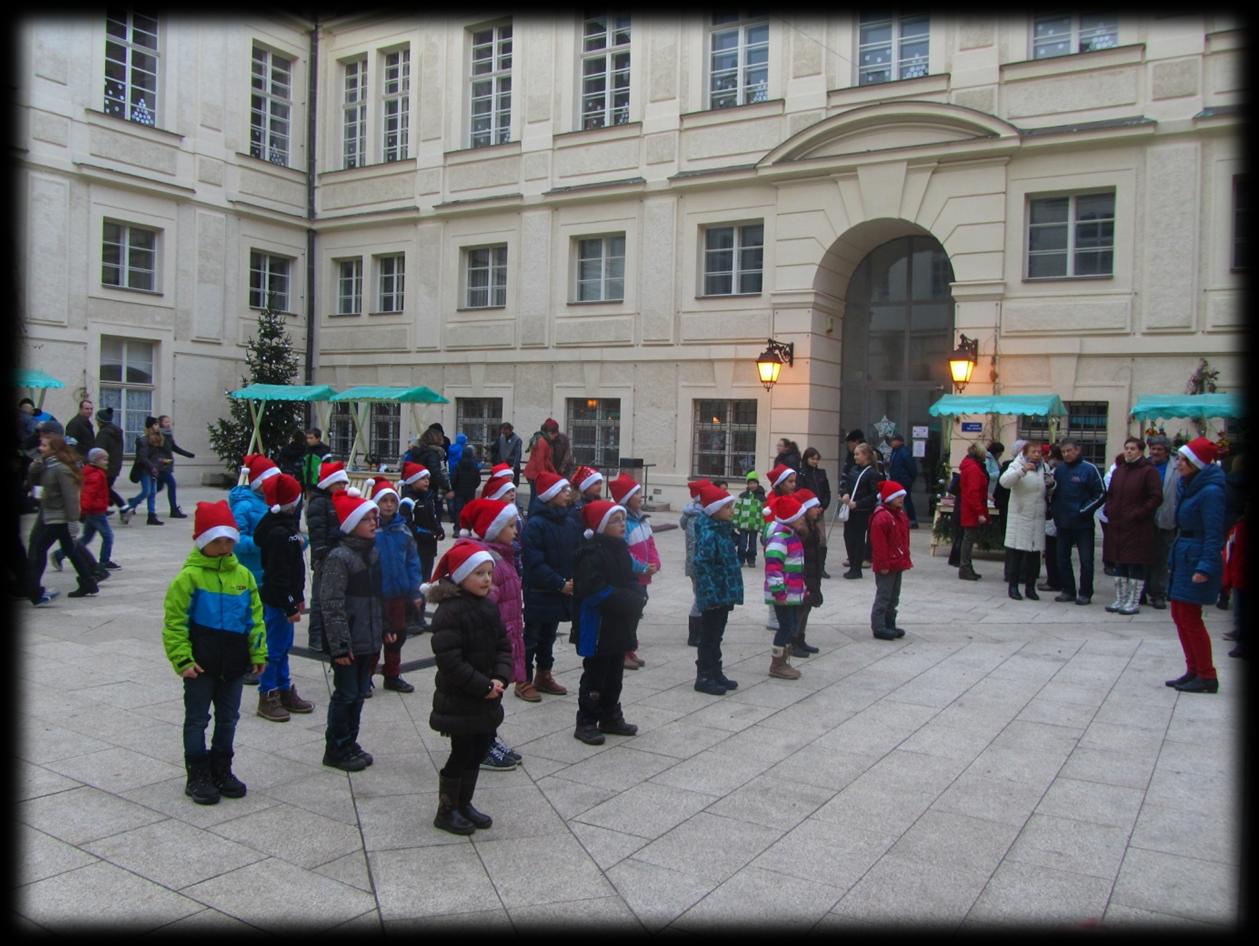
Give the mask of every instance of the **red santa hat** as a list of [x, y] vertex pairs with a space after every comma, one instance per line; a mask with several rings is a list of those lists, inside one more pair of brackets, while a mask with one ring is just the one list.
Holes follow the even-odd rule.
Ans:
[[378, 480], [370, 478], [364, 483], [364, 492], [370, 499], [378, 504], [381, 497], [385, 495], [391, 495], [396, 499], [400, 499], [398, 492], [392, 483], [388, 480], [383, 478]]
[[775, 521], [787, 525], [800, 519], [804, 513], [801, 502], [793, 495], [771, 497], [769, 505], [772, 510]]
[[586, 466], [580, 466], [576, 471], [573, 478], [573, 482], [576, 486], [578, 492], [583, 494], [590, 489], [604, 481], [603, 475], [598, 471]]
[[510, 477], [506, 479], [494, 479], [488, 480], [482, 490], [480, 498], [492, 500], [505, 500], [508, 494], [512, 493], [516, 490], [516, 486]]
[[608, 483], [611, 494], [616, 503], [624, 505], [643, 487], [627, 474], [622, 473]]
[[378, 509], [376, 503], [363, 497], [350, 495], [349, 491], [338, 492], [333, 497], [333, 506], [340, 522], [340, 531], [348, 535], [370, 511]]
[[248, 454], [243, 457], [242, 466], [248, 470], [249, 484], [254, 490], [260, 490], [264, 481], [280, 473], [278, 466], [272, 461], [263, 455], [259, 454]]
[[562, 490], [570, 485], [568, 480], [554, 473], [542, 471], [535, 480], [535, 489], [541, 501], [548, 502], [558, 496]]
[[494, 561], [493, 554], [478, 542], [468, 539], [460, 539], [448, 549], [435, 566], [430, 582], [421, 585], [421, 593], [425, 595], [443, 578], [448, 578], [456, 584], [460, 584], [464, 580], [483, 563]]
[[618, 504], [607, 500], [594, 500], [582, 506], [581, 515], [587, 527], [584, 533], [586, 538], [590, 539], [597, 533], [602, 534], [613, 517], [620, 512], [623, 516], [626, 512], [625, 508]]
[[797, 471], [784, 465], [780, 464], [772, 469], [767, 475], [771, 489], [776, 488], [790, 476], [795, 475]]
[[882, 503], [886, 504], [899, 497], [907, 496], [905, 488], [895, 481], [890, 479], [884, 481], [879, 485], [880, 499]]
[[706, 481], [701, 481], [702, 483], [697, 492], [697, 498], [705, 514], [711, 516], [724, 506], [732, 503], [736, 500], [729, 492]]
[[203, 549], [211, 542], [218, 538], [226, 537], [239, 542], [239, 530], [226, 499], [211, 503], [202, 501], [197, 503], [194, 518], [194, 541], [198, 549]]
[[427, 468], [420, 464], [411, 461], [407, 461], [403, 463], [401, 474], [401, 483], [404, 485], [411, 485], [426, 477], [430, 477], [430, 473]]
[[806, 512], [811, 508], [816, 507], [821, 505], [820, 500], [812, 491], [806, 488], [802, 488], [795, 491], [792, 495], [800, 502], [802, 511]]
[[1178, 448], [1178, 452], [1199, 470], [1216, 462], [1218, 455], [1218, 449], [1215, 443], [1206, 438], [1201, 436]]
[[264, 498], [273, 513], [278, 513], [285, 507], [296, 503], [302, 492], [300, 483], [290, 475], [281, 473], [266, 479], [263, 483], [262, 490]]
[[328, 489], [337, 482], [349, 483], [349, 478], [344, 468], [345, 464], [341, 461], [328, 461], [321, 464], [317, 483], [317, 487], [321, 489]]
[[518, 511], [513, 503], [488, 499], [478, 498], [467, 503], [460, 512], [459, 521], [460, 526], [467, 530], [463, 535], [473, 535], [487, 541], [493, 541], [503, 528], [518, 519]]
[[703, 486], [711, 485], [708, 479], [701, 478], [687, 483], [688, 490], [692, 499], [698, 499], [700, 496], [700, 492]]
[[514, 474], [511, 466], [505, 463], [500, 463], [493, 466], [489, 474], [487, 482], [494, 481], [494, 480], [504, 478], [512, 479]]

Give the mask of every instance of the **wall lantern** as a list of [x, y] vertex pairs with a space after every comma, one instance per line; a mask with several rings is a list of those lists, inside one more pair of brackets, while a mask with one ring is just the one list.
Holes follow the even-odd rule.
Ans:
[[962, 333], [959, 340], [957, 348], [952, 352], [949, 358], [949, 367], [952, 380], [957, 393], [961, 393], [970, 380], [977, 362], [978, 348], [978, 339], [972, 339]]
[[759, 380], [769, 392], [777, 382], [783, 365], [794, 365], [794, 342], [782, 343], [768, 338], [767, 348], [756, 360]]
[[586, 404], [588, 408], [592, 410], [597, 409], [599, 403], [598, 399], [587, 399]]

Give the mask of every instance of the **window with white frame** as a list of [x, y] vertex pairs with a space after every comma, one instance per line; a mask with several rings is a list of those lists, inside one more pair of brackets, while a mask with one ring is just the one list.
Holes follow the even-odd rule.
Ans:
[[333, 403], [329, 418], [329, 425], [327, 434], [330, 453], [326, 459], [339, 458], [347, 460], [353, 440], [353, 422], [350, 406], [345, 402]]
[[576, 289], [575, 298], [577, 302], [620, 301], [624, 300], [625, 233], [604, 236], [579, 238], [574, 241], [576, 250]]
[[512, 24], [508, 22], [473, 31], [471, 35], [470, 112], [470, 145], [475, 148], [510, 141], [511, 108]]
[[403, 312], [405, 281], [405, 254], [392, 254], [376, 257], [378, 291], [377, 298], [377, 311], [383, 313]]
[[366, 146], [367, 111], [367, 58], [366, 55], [343, 63], [343, 98], [342, 102], [343, 124], [343, 168], [360, 167], [367, 163]]
[[288, 312], [290, 305], [289, 288], [291, 259], [258, 251], [250, 251], [250, 273], [249, 306], [256, 309], [270, 308], [280, 312]]
[[253, 46], [251, 84], [251, 121], [250, 154], [254, 157], [282, 166], [288, 165], [290, 135], [292, 60], [261, 47]]
[[1047, 278], [1113, 276], [1114, 253], [1115, 193], [1110, 192], [1030, 198], [1028, 202], [1027, 279]]
[[756, 466], [757, 402], [753, 399], [723, 400], [713, 399], [694, 400], [691, 467], [693, 476], [741, 478]]
[[337, 315], [358, 315], [362, 313], [363, 263], [361, 258], [336, 260], [337, 274]]
[[630, 72], [630, 16], [590, 16], [583, 23], [583, 50], [581, 60], [581, 88], [582, 129], [589, 129], [627, 123], [629, 119]]
[[158, 290], [156, 273], [158, 231], [113, 221], [105, 220], [103, 224], [102, 245], [102, 285], [121, 288], [154, 292]]
[[566, 401], [566, 431], [570, 439], [573, 456], [576, 463], [601, 470], [611, 470], [617, 467], [620, 456], [620, 432], [621, 402], [619, 398], [571, 398]]
[[704, 231], [703, 275], [703, 296], [720, 295], [756, 294], [762, 292], [763, 245], [764, 241], [763, 224], [753, 224], [707, 227]]
[[858, 83], [864, 85], [927, 76], [929, 51], [929, 15], [895, 15], [864, 13], [859, 16]]
[[382, 113], [382, 128], [383, 134], [382, 155], [384, 162], [403, 160], [407, 157], [409, 137], [410, 99], [410, 47], [384, 53], [384, 73], [382, 85], [383, 108]]
[[478, 457], [488, 459], [497, 440], [502, 422], [503, 403], [502, 398], [456, 398], [456, 431], [465, 434], [469, 444], [476, 446]]
[[104, 104], [103, 112], [145, 125], [155, 126], [158, 106], [158, 64], [159, 60], [158, 19], [153, 15], [116, 9], [106, 12]]
[[144, 433], [144, 419], [154, 414], [154, 366], [156, 343], [128, 338], [102, 336], [100, 342], [100, 387], [98, 409], [113, 408], [116, 422], [124, 431], [124, 454], [133, 456], [135, 440]]
[[1232, 181], [1232, 228], [1231, 251], [1231, 269], [1235, 271], [1246, 271], [1248, 264], [1247, 241], [1247, 228], [1246, 219], [1247, 215], [1248, 193], [1247, 177], [1243, 175], [1234, 175]]
[[748, 14], [726, 13], [713, 15], [711, 20], [709, 70], [710, 108], [717, 109], [768, 100], [769, 21], [766, 12]]
[[400, 428], [401, 404], [396, 403], [375, 403], [371, 404], [369, 432], [367, 448], [369, 463], [373, 468], [382, 463], [394, 464], [401, 454], [400, 443]]
[[1118, 15], [1113, 12], [1107, 13], [1083, 14], [1060, 13], [1033, 17], [1033, 59], [1039, 59], [1092, 51], [1114, 47], [1118, 44]]
[[465, 308], [471, 308], [506, 306], [507, 245], [492, 246], [465, 249]]

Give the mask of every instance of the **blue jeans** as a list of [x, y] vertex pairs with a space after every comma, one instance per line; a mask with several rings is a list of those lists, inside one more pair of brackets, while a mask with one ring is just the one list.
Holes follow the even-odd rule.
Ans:
[[142, 472], [140, 481], [141, 491], [137, 496], [128, 502], [128, 506], [133, 510], [138, 507], [141, 500], [147, 499], [147, 511], [150, 516], [156, 516], [156, 480], [148, 474]]
[[98, 533], [102, 536], [102, 541], [99, 559], [100, 564], [110, 560], [114, 538], [113, 532], [106, 515], [88, 515], [84, 517], [84, 528], [77, 544], [81, 548], [85, 549], [89, 542]]
[[183, 730], [185, 756], [198, 758], [206, 756], [205, 733], [210, 720], [210, 706], [214, 707], [214, 727], [211, 743], [212, 750], [231, 753], [238, 719], [244, 677], [225, 679], [203, 672], [194, 679], [184, 679], [184, 694], [185, 714]]
[[259, 693], [264, 694], [276, 690], [287, 690], [292, 686], [289, 670], [288, 655], [294, 641], [294, 624], [287, 619], [283, 610], [267, 605], [263, 606], [267, 645], [267, 663], [259, 679]]
[[173, 468], [168, 466], [159, 474], [158, 481], [159, 485], [163, 485], [167, 488], [169, 507], [173, 514], [178, 508], [176, 493], [176, 482], [173, 473]]
[[327, 754], [334, 756], [343, 756], [357, 741], [362, 706], [367, 692], [371, 684], [371, 672], [376, 659], [374, 654], [353, 656], [353, 661], [348, 667], [332, 662], [334, 689], [329, 702], [325, 740]]
[[1093, 596], [1094, 556], [1095, 529], [1091, 524], [1083, 527], [1058, 528], [1057, 541], [1057, 557], [1062, 590], [1064, 594], [1077, 595], [1077, 586], [1071, 560], [1071, 551], [1073, 547], [1078, 548], [1080, 567], [1079, 596], [1089, 597]]
[[773, 647], [782, 647], [791, 642], [795, 635], [797, 627], [797, 619], [800, 610], [800, 606], [790, 606], [774, 604], [773, 609], [777, 617], [779, 626], [774, 635], [773, 642]]

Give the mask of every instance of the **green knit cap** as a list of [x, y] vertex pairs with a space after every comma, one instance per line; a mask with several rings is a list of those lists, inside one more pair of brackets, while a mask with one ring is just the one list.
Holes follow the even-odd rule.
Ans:
[[749, 471], [746, 475], [745, 479], [748, 481], [758, 481], [758, 474], [754, 471]]

